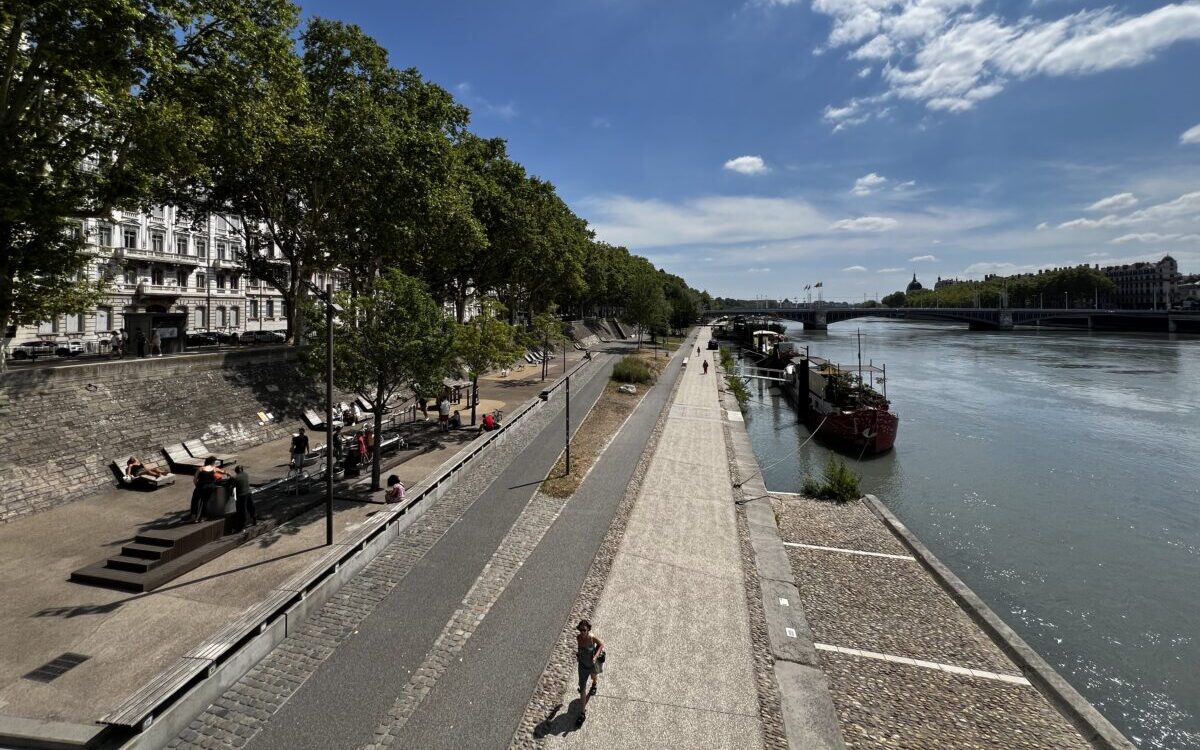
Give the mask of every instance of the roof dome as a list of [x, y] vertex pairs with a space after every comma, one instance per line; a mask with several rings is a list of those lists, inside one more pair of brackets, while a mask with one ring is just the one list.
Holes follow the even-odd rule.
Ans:
[[914, 273], [912, 281], [907, 285], [906, 290], [907, 293], [923, 290], [923, 286], [921, 284], [917, 279], [916, 274]]

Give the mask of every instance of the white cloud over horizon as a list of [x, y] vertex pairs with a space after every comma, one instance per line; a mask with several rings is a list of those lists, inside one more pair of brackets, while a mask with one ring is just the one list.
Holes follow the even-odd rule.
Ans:
[[900, 224], [897, 220], [889, 217], [869, 216], [864, 216], [851, 219], [842, 219], [831, 224], [829, 228], [833, 230], [853, 232], [883, 232], [893, 229]]
[[756, 175], [766, 173], [769, 169], [761, 157], [752, 155], [744, 155], [729, 160], [724, 163], [723, 168], [730, 171], [745, 175]]
[[844, 272], [850, 272], [854, 273], [865, 272], [869, 269], [861, 265], [853, 265], [840, 269]]
[[1200, 124], [1197, 124], [1180, 135], [1180, 143], [1185, 145], [1192, 144], [1200, 144]]
[[832, 18], [834, 24], [823, 49], [844, 49], [848, 59], [882, 64], [883, 91], [827, 106], [822, 117], [837, 130], [878, 117], [890, 101], [914, 101], [935, 112], [963, 112], [998, 94], [1013, 83], [1037, 76], [1078, 76], [1140, 65], [1152, 59], [1157, 53], [1178, 42], [1200, 40], [1200, 4], [1188, 2], [1167, 5], [1139, 15], [1124, 14], [1113, 8], [1085, 9], [1057, 18], [1039, 18], [1029, 15], [1013, 20], [983, 9], [983, 0], [813, 0], [813, 9]]
[[855, 196], [865, 196], [879, 189], [888, 182], [887, 178], [872, 172], [857, 179], [851, 191]]
[[909, 262], [935, 262], [939, 259], [935, 256], [930, 254], [921, 255], [908, 258]]
[[1085, 210], [1095, 212], [1120, 210], [1132, 207], [1138, 203], [1138, 199], [1131, 193], [1125, 192], [1106, 197], [1095, 202], [1088, 206]]

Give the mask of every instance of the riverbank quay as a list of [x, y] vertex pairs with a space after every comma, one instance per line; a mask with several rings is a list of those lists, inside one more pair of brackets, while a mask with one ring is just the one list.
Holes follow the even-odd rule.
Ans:
[[[663, 748], [687, 747], [788, 748], [777, 701], [770, 702], [773, 676], [759, 672], [764, 621], [752, 611], [727, 459], [718, 377], [699, 368], [693, 356], [674, 392], [637, 491], [626, 498], [603, 542], [522, 725], [510, 747]], [[588, 703], [586, 721], [578, 724], [580, 699], [576, 691], [573, 629], [577, 618], [589, 618], [609, 657], [596, 694]], [[696, 339], [686, 345], [705, 349], [710, 330], [702, 327]], [[798, 734], [793, 747], [826, 747]]]
[[[293, 578], [317, 564], [332, 549], [324, 545], [323, 493], [319, 490], [258, 505], [259, 517], [274, 524], [251, 540], [151, 593], [132, 594], [68, 582], [69, 572], [114, 554], [142, 528], [170, 523], [185, 516], [192, 485], [184, 475], [176, 485], [150, 493], [108, 490], [58, 508], [0, 525], [0, 585], [7, 605], [0, 612], [0, 737], [4, 746], [20, 746], [15, 737], [37, 738], [39, 732], [91, 740], [105, 728], [97, 722], [193, 650], [272, 597]], [[434, 473], [477, 442], [479, 433], [471, 428], [439, 434], [433, 421], [423, 430], [436, 447], [400, 455], [405, 461], [387, 471], [398, 474], [413, 495]], [[529, 368], [480, 379], [481, 409], [518, 413], [522, 404], [537, 403], [540, 391], [555, 384], [555, 373], [543, 383], [539, 369]], [[357, 501], [335, 499], [334, 516], [335, 544], [375, 526], [385, 512], [380, 493], [366, 493]], [[255, 485], [287, 472], [288, 437], [239, 451], [239, 462], [248, 467]], [[40, 682], [25, 677], [65, 652], [88, 658], [52, 681]], [[351, 481], [339, 485], [339, 495], [350, 495]], [[567, 366], [577, 365], [582, 355], [573, 353]]]
[[[786, 611], [800, 624], [793, 628], [799, 663], [822, 671], [846, 748], [1006, 747], [1019, 749], [1096, 748], [1130, 750], [1134, 747], [1001, 622], [999, 628], [980, 627], [982, 619], [1000, 620], [873, 498], [838, 505], [787, 493], [768, 492], [757, 477], [758, 466], [744, 429], [735, 418], [730, 431], [744, 435], [733, 440], [749, 520], [760, 561], [778, 533], [774, 575], [789, 575], [794, 585], [764, 577], [764, 593], [774, 584], [782, 588], [763, 598], [766, 608]], [[776, 670], [787, 660], [776, 654]]]

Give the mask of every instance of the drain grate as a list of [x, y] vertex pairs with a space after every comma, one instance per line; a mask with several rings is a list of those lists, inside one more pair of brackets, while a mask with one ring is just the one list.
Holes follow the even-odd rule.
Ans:
[[89, 656], [68, 652], [62, 654], [44, 665], [24, 675], [24, 678], [38, 682], [49, 683], [90, 658]]

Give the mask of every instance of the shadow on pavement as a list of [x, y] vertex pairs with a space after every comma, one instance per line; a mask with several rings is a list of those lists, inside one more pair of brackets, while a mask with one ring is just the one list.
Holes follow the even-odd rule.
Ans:
[[581, 725], [576, 724], [581, 704], [580, 698], [572, 700], [565, 712], [559, 714], [562, 704], [558, 704], [553, 707], [549, 715], [534, 728], [533, 736], [538, 739], [553, 735], [564, 736], [579, 729]]

